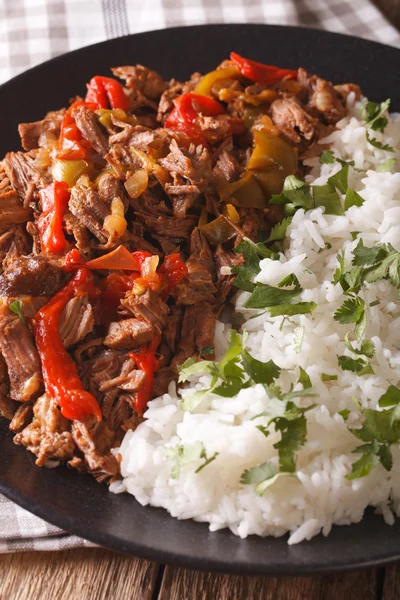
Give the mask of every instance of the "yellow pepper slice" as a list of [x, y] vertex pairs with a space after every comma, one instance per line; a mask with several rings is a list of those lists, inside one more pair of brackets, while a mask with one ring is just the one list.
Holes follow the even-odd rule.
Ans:
[[238, 68], [235, 66], [230, 66], [232, 67], [227, 67], [210, 72], [204, 75], [194, 90], [194, 93], [208, 96], [212, 96], [212, 89], [215, 84], [222, 81], [226, 79], [238, 78], [240, 75]]
[[83, 160], [62, 160], [60, 159], [55, 161], [52, 169], [52, 173], [55, 180], [61, 182], [66, 182], [70, 188], [74, 185], [81, 175], [89, 173], [89, 168], [88, 163]]
[[247, 165], [247, 170], [253, 173], [268, 198], [273, 194], [277, 194], [281, 192], [285, 178], [289, 175], [294, 173], [297, 167], [297, 152], [286, 141], [270, 132], [264, 130], [260, 130], [253, 127], [252, 131], [255, 139], [255, 146]]
[[259, 184], [254, 174], [248, 171], [243, 173], [239, 180], [231, 183], [224, 179], [217, 181], [217, 188], [222, 202], [230, 201], [233, 205], [240, 207], [251, 208], [265, 208], [267, 204], [265, 194]]

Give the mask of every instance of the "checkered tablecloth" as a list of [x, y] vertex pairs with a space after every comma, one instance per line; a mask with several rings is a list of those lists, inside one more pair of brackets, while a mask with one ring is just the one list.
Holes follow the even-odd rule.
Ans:
[[[369, 0], [0, 0], [0, 83], [37, 64], [57, 55], [97, 42], [127, 34], [175, 26], [211, 23], [261, 23], [306, 26], [349, 34], [400, 47], [400, 33], [389, 23]], [[33, 550], [58, 550], [93, 544], [74, 536], [67, 534], [27, 512], [0, 495], [0, 553]]]

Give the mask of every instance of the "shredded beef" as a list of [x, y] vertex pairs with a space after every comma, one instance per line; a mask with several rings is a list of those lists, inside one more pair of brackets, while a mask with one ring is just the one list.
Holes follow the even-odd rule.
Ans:
[[92, 307], [88, 301], [87, 294], [75, 297], [68, 301], [60, 317], [59, 326], [60, 335], [66, 349], [83, 340], [93, 329], [94, 325], [94, 319]]
[[11, 312], [7, 305], [3, 304], [0, 308], [0, 350], [7, 365], [8, 374], [10, 382], [10, 397], [15, 400], [21, 402], [26, 402], [36, 397], [40, 392], [42, 388], [42, 378], [40, 361], [38, 353], [31, 334], [26, 324], [24, 324], [18, 316]]
[[291, 142], [295, 144], [299, 144], [304, 140], [308, 142], [315, 136], [317, 121], [306, 112], [302, 107], [298, 99], [290, 96], [275, 100], [271, 105], [271, 114], [273, 122], [283, 135]]
[[22, 294], [29, 294], [33, 296], [52, 296], [65, 282], [68, 275], [62, 268], [52, 261], [44, 254], [39, 255], [21, 256], [14, 259], [6, 268], [0, 278], [0, 296], [16, 296]]
[[174, 293], [176, 301], [178, 305], [189, 305], [196, 304], [203, 301], [213, 302], [216, 288], [213, 282], [215, 275], [215, 267], [210, 248], [207, 241], [198, 229], [194, 229], [191, 238], [191, 247], [192, 253], [189, 259], [186, 263], [188, 270], [188, 276], [183, 279], [181, 283], [177, 285]]
[[134, 318], [110, 323], [107, 334], [104, 340], [104, 344], [108, 347], [123, 350], [131, 350], [149, 342], [153, 338], [154, 330], [151, 324]]
[[9, 420], [13, 418], [18, 406], [19, 405], [8, 396], [9, 390], [9, 381], [7, 371], [7, 367], [3, 357], [0, 354], [0, 415]]
[[166, 303], [156, 293], [149, 289], [141, 296], [136, 296], [133, 291], [128, 291], [121, 303], [126, 312], [133, 314], [136, 318], [155, 328], [161, 329], [165, 327], [167, 320], [167, 316], [170, 312]]
[[80, 220], [101, 243], [106, 243], [108, 238], [108, 233], [103, 229], [104, 218], [110, 214], [110, 208], [93, 189], [84, 189], [78, 186], [74, 186], [71, 191], [69, 202], [69, 208], [72, 214]]
[[76, 421], [72, 423], [72, 436], [75, 443], [84, 456], [84, 460], [87, 470], [95, 476], [98, 481], [105, 481], [116, 476], [119, 470], [118, 463], [115, 457], [108, 453], [114, 441], [115, 435], [111, 430], [107, 430], [106, 424], [102, 421], [95, 429], [91, 430], [86, 424]]
[[128, 88], [141, 91], [144, 96], [153, 100], [157, 100], [165, 90], [167, 87], [167, 83], [162, 79], [158, 73], [141, 65], [134, 66], [125, 66], [117, 67], [112, 69], [113, 73], [118, 77], [125, 80]]
[[39, 192], [48, 183], [35, 166], [33, 158], [28, 154], [21, 152], [10, 152], [4, 157], [3, 165], [11, 185], [16, 190], [24, 208], [28, 208], [29, 204], [33, 200], [37, 200]]
[[200, 354], [213, 355], [214, 342], [216, 322], [216, 317], [213, 312], [211, 304], [203, 302], [196, 305], [196, 317], [195, 340], [196, 346]]
[[25, 446], [37, 456], [36, 465], [41, 466], [45, 465], [49, 461], [64, 461], [72, 458], [74, 452], [75, 446], [70, 430], [70, 422], [62, 416], [56, 401], [45, 394], [38, 399], [35, 404], [33, 409], [34, 415], [33, 421], [14, 437], [14, 443]]
[[307, 90], [308, 96], [308, 102], [307, 107], [311, 114], [322, 117], [327, 123], [335, 123], [345, 116], [346, 112], [343, 96], [337, 91], [331, 83], [314, 75], [310, 76], [303, 68], [298, 69], [298, 78], [301, 85]]
[[84, 105], [79, 105], [72, 110], [72, 115], [78, 128], [81, 132], [84, 138], [90, 143], [93, 148], [99, 155], [104, 156], [108, 151], [108, 142], [102, 131], [96, 114]]
[[45, 118], [39, 121], [28, 123], [23, 123], [19, 124], [18, 129], [21, 139], [22, 147], [26, 150], [31, 150], [39, 147], [40, 145], [41, 137], [45, 134], [51, 134], [55, 139], [59, 136], [62, 122], [66, 112], [64, 108], [58, 111], [52, 111], [48, 113]]
[[147, 230], [158, 235], [165, 236], [178, 240], [184, 240], [188, 238], [197, 220], [196, 216], [187, 216], [181, 219], [176, 219], [171, 217], [161, 216], [157, 217], [145, 216], [139, 213], [137, 216]]

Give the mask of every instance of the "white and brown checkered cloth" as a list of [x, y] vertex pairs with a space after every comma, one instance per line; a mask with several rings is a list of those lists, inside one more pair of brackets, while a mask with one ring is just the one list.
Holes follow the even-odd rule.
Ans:
[[[175, 26], [211, 23], [261, 23], [306, 26], [353, 35], [395, 46], [400, 48], [400, 34], [369, 0], [0, 0], [0, 83], [37, 64], [62, 53], [104, 40], [132, 33]], [[67, 534], [27, 512], [0, 495], [0, 553], [33, 550], [58, 550], [93, 544], [74, 536]]]

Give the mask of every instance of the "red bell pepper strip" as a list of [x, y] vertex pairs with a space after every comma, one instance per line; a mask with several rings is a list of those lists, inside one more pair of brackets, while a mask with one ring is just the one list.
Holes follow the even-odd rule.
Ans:
[[154, 374], [159, 368], [159, 362], [155, 354], [161, 340], [161, 334], [157, 333], [153, 339], [149, 344], [147, 348], [142, 348], [139, 353], [129, 353], [129, 355], [135, 362], [138, 368], [145, 372], [145, 379], [139, 390], [135, 392], [134, 403], [134, 408], [138, 415], [142, 415], [148, 403], [152, 399], [152, 395], [154, 380]]
[[240, 71], [243, 76], [252, 81], [269, 85], [271, 85], [276, 83], [284, 78], [289, 79], [297, 79], [297, 70], [284, 69], [277, 67], [260, 63], [243, 57], [232, 51], [229, 58], [238, 66]]
[[164, 125], [166, 128], [183, 131], [194, 141], [205, 144], [205, 140], [200, 127], [196, 122], [198, 115], [211, 116], [215, 116], [225, 113], [224, 107], [218, 102], [212, 98], [190, 92], [183, 95], [174, 100], [175, 107], [171, 112], [167, 118]]
[[[72, 113], [73, 109], [79, 106], [83, 105], [87, 106], [87, 103], [80, 101], [75, 101], [68, 109], [63, 119], [59, 143], [59, 149], [58, 158], [65, 160], [88, 160], [90, 150], [92, 149], [90, 143], [84, 139], [73, 118]], [[94, 108], [92, 104], [88, 108]]]
[[50, 252], [58, 254], [63, 252], [68, 245], [68, 243], [63, 232], [62, 223], [63, 225], [63, 217], [67, 207], [70, 194], [67, 182], [55, 182], [40, 191], [40, 195], [42, 207], [42, 212], [37, 221], [40, 236], [42, 251], [46, 252]]
[[97, 109], [121, 109], [125, 111], [129, 109], [129, 101], [121, 84], [114, 79], [101, 76], [94, 76], [87, 85], [87, 92], [85, 100], [87, 102], [94, 103]]
[[177, 286], [183, 278], [188, 275], [188, 269], [184, 262], [181, 259], [179, 253], [174, 253], [176, 254], [171, 254], [165, 257], [164, 261], [160, 268], [159, 268], [157, 272], [163, 276], [167, 284], [167, 297], [172, 291]]
[[68, 301], [72, 298], [83, 293], [92, 292], [93, 284], [89, 269], [81, 268], [75, 274], [70, 281], [45, 304], [37, 313], [34, 320], [34, 332], [36, 345], [41, 359], [43, 375], [46, 393], [56, 400], [61, 409], [62, 415], [68, 419], [82, 421], [86, 417], [94, 415], [99, 422], [102, 418], [101, 410], [94, 396], [85, 390], [79, 377], [76, 366], [64, 347], [58, 328], [60, 316]]

